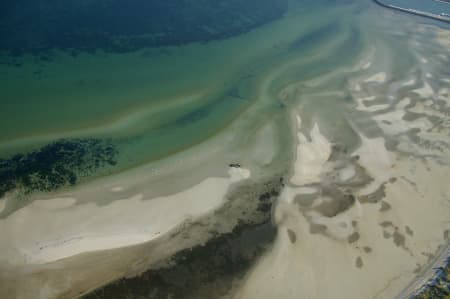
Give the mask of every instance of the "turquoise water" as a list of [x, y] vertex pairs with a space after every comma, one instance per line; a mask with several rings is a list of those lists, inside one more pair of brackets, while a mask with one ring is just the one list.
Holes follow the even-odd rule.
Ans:
[[[58, 297], [75, 297], [111, 281], [147, 267], [146, 257], [161, 254], [165, 260], [170, 244], [186, 246], [215, 237], [241, 223], [252, 227], [276, 225], [293, 259], [276, 265], [294, 265], [295, 272], [284, 272], [272, 283], [276, 292], [304, 285], [297, 294], [306, 293], [312, 277], [317, 277], [312, 294], [333, 294], [335, 290], [353, 292], [348, 298], [360, 298], [364, 288], [374, 288], [373, 296], [382, 296], [391, 278], [410, 266], [411, 276], [419, 261], [425, 262], [429, 236], [442, 241], [443, 221], [433, 233], [428, 225], [422, 228], [417, 216], [440, 189], [427, 182], [431, 174], [442, 177], [448, 161], [439, 159], [440, 151], [447, 145], [449, 80], [448, 32], [436, 26], [430, 26], [427, 19], [385, 8], [371, 1], [293, 0], [282, 17], [252, 30], [226, 39], [155, 48], [145, 48], [121, 53], [104, 51], [72, 53], [62, 50], [51, 50], [45, 60], [29, 53], [0, 66], [0, 219], [8, 224], [0, 258], [13, 269], [0, 293], [24, 293], [30, 290], [54, 290]], [[186, 192], [186, 200], [199, 199], [198, 205], [207, 208], [218, 188], [195, 190], [209, 178], [224, 180], [237, 163], [248, 170], [252, 177], [229, 188], [223, 207], [197, 221], [190, 213], [180, 233], [171, 230], [156, 251], [150, 250], [153, 244], [77, 256], [71, 265], [64, 259], [38, 265], [28, 263], [27, 256], [40, 255], [53, 247], [66, 246], [90, 240], [82, 238], [93, 229], [93, 236], [121, 235], [122, 220], [143, 220], [122, 235], [127, 238], [134, 233], [148, 235], [147, 228], [172, 211], [148, 207], [159, 216], [154, 218], [140, 205], [161, 197]], [[209, 252], [188, 251], [204, 262], [205, 271], [196, 262], [189, 269], [170, 258], [168, 266], [196, 280], [173, 298], [219, 298], [225, 295], [210, 296], [223, 291], [231, 293], [260, 258], [242, 250], [249, 260], [245, 268], [233, 249], [228, 260], [219, 253], [220, 264], [214, 264], [217, 246]], [[127, 280], [120, 280], [119, 287], [126, 295], [113, 291], [111, 296], [101, 290], [96, 298], [125, 297], [138, 292], [140, 286], [149, 287], [148, 295], [161, 287], [163, 298], [179, 287], [179, 280], [170, 278], [162, 284], [151, 284], [145, 278], [128, 291]], [[339, 257], [346, 265], [330, 261], [330, 267], [305, 268], [308, 260], [322, 262], [314, 246], [329, 238], [333, 255], [348, 247]], [[391, 220], [394, 233], [401, 233], [406, 225], [415, 225], [418, 248], [413, 254], [409, 247], [399, 246], [393, 235], [387, 239], [384, 224]], [[55, 182], [47, 188], [8, 193], [12, 188], [1, 189], [4, 178], [39, 184], [39, 168], [44, 179], [51, 176]], [[306, 208], [299, 199], [304, 195], [284, 197], [294, 189], [317, 189], [317, 201]], [[320, 176], [310, 184], [294, 180], [299, 168], [308, 173], [320, 169]], [[391, 267], [372, 267], [387, 258], [406, 257]], [[309, 164], [309, 157], [330, 150], [329, 159]], [[66, 167], [82, 168], [87, 173], [79, 182]], [[344, 268], [353, 277], [344, 283], [336, 279]], [[406, 231], [406, 245], [415, 250], [416, 240]], [[220, 270], [236, 267], [243, 271], [229, 276]], [[274, 230], [261, 232], [277, 245]], [[45, 248], [39, 242], [54, 237], [56, 242]], [[229, 242], [237, 236], [227, 236], [223, 244], [229, 254]], [[303, 253], [312, 255], [296, 266], [295, 262]], [[358, 244], [351, 241], [357, 231], [363, 232]], [[188, 214], [181, 202], [172, 210]], [[282, 236], [288, 228], [298, 232], [293, 241], [292, 234]], [[317, 141], [316, 126], [327, 142]], [[315, 223], [315, 216], [323, 213], [324, 222]], [[352, 168], [356, 174], [352, 178], [343, 179]], [[99, 272], [90, 271], [92, 262], [97, 263]], [[67, 163], [59, 156], [64, 155], [74, 159]], [[268, 281], [264, 270], [261, 288]], [[219, 274], [214, 282], [208, 271]], [[60, 229], [70, 236], [67, 244]], [[250, 237], [253, 246], [262, 240]], [[51, 143], [66, 138], [73, 142]], [[332, 275], [322, 282], [323, 272]], [[33, 213], [60, 217], [37, 217]], [[315, 239], [308, 239], [308, 226]], [[91, 151], [85, 156], [85, 143]], [[28, 156], [16, 155], [32, 151]], [[418, 210], [404, 209], [410, 205]]]
[[[119, 149], [118, 164], [110, 170], [116, 171], [164, 157], [196, 144], [218, 133], [255, 102], [258, 96], [258, 85], [273, 65], [295, 56], [310, 55], [319, 44], [323, 44], [323, 50], [336, 48], [335, 54], [351, 60], [350, 53], [357, 53], [361, 43], [358, 31], [347, 31], [348, 21], [344, 16], [349, 15], [358, 5], [347, 4], [333, 7], [326, 0], [313, 3], [307, 1], [293, 1], [288, 16], [245, 34], [228, 39], [206, 43], [194, 43], [184, 46], [147, 49], [122, 54], [104, 53], [72, 55], [54, 50], [49, 61], [42, 61], [31, 55], [26, 55], [17, 61], [20, 66], [0, 65], [0, 77], [2, 84], [2, 93], [0, 127], [0, 156], [6, 157], [17, 152], [25, 152], [61, 138], [73, 138], [88, 137], [112, 139]], [[301, 77], [317, 75], [332, 70], [337, 62], [330, 54], [319, 67], [306, 66], [287, 75], [295, 80]], [[322, 19], [315, 18], [318, 13], [324, 15]], [[280, 84], [286, 84], [285, 79], [281, 78]], [[267, 105], [274, 106], [273, 100]], [[327, 43], [333, 39], [335, 44]]]
[[[335, 2], [295, 0], [291, 1], [289, 9], [283, 17], [246, 33], [226, 39], [204, 43], [198, 42], [180, 46], [141, 49], [124, 53], [112, 53], [99, 50], [95, 53], [80, 53], [76, 55], [60, 50], [49, 51], [46, 61], [29, 53], [15, 59], [13, 64], [0, 64], [0, 76], [2, 99], [0, 103], [0, 158], [8, 158], [15, 154], [31, 151], [63, 138], [96, 138], [108, 140], [117, 148], [117, 164], [100, 169], [93, 176], [116, 172], [161, 159], [199, 144], [222, 133], [249, 109], [257, 107], [260, 115], [281, 115], [284, 104], [279, 101], [279, 92], [291, 83], [328, 74], [352, 62], [373, 46], [372, 34], [380, 35], [376, 26], [376, 14], [388, 11], [368, 0]], [[333, 112], [341, 109], [337, 102], [320, 99], [306, 104], [313, 114], [346, 126], [343, 116]], [[344, 140], [348, 144], [355, 144], [357, 137], [337, 124], [331, 138]], [[411, 56], [402, 54], [390, 68], [400, 72], [409, 66]], [[338, 78], [330, 83], [330, 88], [347, 85], [344, 78]], [[362, 22], [373, 26], [361, 26], [362, 11], [372, 20]], [[272, 78], [266, 92], [262, 95], [267, 78]], [[248, 121], [258, 123], [258, 115], [254, 114]]]

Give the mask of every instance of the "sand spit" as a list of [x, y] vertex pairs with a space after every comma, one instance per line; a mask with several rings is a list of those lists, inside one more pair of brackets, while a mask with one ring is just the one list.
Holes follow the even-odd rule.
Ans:
[[[320, 177], [322, 166], [327, 160], [331, 153], [331, 146], [327, 139], [322, 135], [318, 126], [316, 123], [310, 133], [310, 140], [300, 132], [298, 134], [299, 145], [297, 149], [297, 160], [295, 164], [295, 174], [291, 179], [291, 183], [299, 186], [307, 184], [315, 183], [320, 181]], [[298, 118], [299, 127], [302, 119]]]
[[229, 168], [229, 178], [211, 177], [184, 191], [175, 194], [153, 198], [147, 198], [141, 193], [116, 201], [106, 206], [98, 206], [93, 203], [75, 205], [76, 198], [58, 198], [47, 200], [37, 200], [8, 217], [0, 221], [0, 243], [2, 264], [37, 264], [46, 263], [87, 252], [123, 247], [146, 242], [163, 235], [186, 220], [202, 216], [221, 206], [228, 189], [231, 184], [250, 177], [249, 170], [241, 168]]

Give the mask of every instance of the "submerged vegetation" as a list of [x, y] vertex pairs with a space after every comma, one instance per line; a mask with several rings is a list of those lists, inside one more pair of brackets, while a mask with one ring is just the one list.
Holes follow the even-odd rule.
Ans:
[[[160, 263], [160, 267], [150, 269], [135, 277], [125, 278], [112, 282], [82, 297], [84, 299], [128, 298], [139, 299], [149, 298], [156, 299], [178, 298], [189, 299], [201, 299], [220, 298], [228, 293], [235, 283], [244, 277], [255, 262], [271, 245], [274, 241], [277, 233], [276, 227], [272, 224], [271, 217], [272, 206], [284, 185], [282, 178], [264, 182], [263, 184], [250, 187], [244, 186], [236, 192], [236, 198], [230, 200], [223, 210], [216, 211], [216, 217], [225, 221], [233, 223], [236, 219], [236, 224], [230, 232], [220, 233], [213, 232], [213, 237], [206, 242], [180, 251], [173, 256]], [[257, 208], [253, 211], [242, 211], [241, 204], [229, 204], [235, 201], [250, 202]], [[199, 222], [195, 226], [207, 228], [206, 224]], [[182, 238], [188, 238], [188, 233]]]
[[[219, 296], [226, 295], [232, 286], [234, 281], [242, 278], [256, 260], [274, 240], [276, 233], [276, 228], [269, 222], [262, 224], [248, 224], [240, 223], [232, 232], [220, 235], [205, 244], [183, 250], [175, 255], [172, 259], [173, 266], [165, 268], [150, 270], [137, 277], [122, 279], [112, 283], [81, 298], [84, 299], [131, 298], [141, 299], [148, 298], [158, 299], [175, 298], [197, 299], [202, 298], [215, 298], [212, 294]], [[247, 239], [258, 240], [255, 242], [248, 242]]]
[[7, 192], [17, 188], [22, 188], [27, 193], [34, 190], [41, 191], [49, 191], [57, 189], [66, 185], [72, 185], [76, 184], [80, 176], [85, 176], [92, 173], [97, 169], [109, 165], [115, 165], [117, 152], [116, 148], [108, 141], [90, 138], [84, 139], [64, 139], [56, 141], [41, 148], [24, 154], [17, 154], [7, 159], [0, 159], [0, 198]]
[[80, 51], [94, 52], [100, 50], [111, 52], [125, 52], [147, 47], [174, 46], [196, 41], [206, 42], [215, 39], [227, 38], [250, 30], [282, 16], [287, 9], [287, 0], [208, 0], [194, 1], [178, 0], [158, 1], [138, 0], [126, 1], [114, 0], [66, 1], [62, 2], [41, 0], [19, 0], [15, 1], [3, 1], [0, 5], [0, 51], [5, 51], [15, 56], [27, 53], [41, 53], [54, 49], [67, 50], [74, 54]]

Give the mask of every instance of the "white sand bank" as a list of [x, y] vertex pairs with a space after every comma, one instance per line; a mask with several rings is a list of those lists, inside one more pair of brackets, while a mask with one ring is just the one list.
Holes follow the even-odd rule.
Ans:
[[[291, 179], [291, 183], [299, 186], [302, 185], [313, 183], [320, 181], [320, 176], [323, 164], [327, 161], [331, 153], [331, 144], [321, 133], [317, 123], [316, 123], [310, 133], [310, 140], [300, 132], [298, 134], [299, 143], [297, 149], [297, 158], [294, 166], [295, 168], [295, 174]], [[299, 126], [301, 125], [300, 117], [298, 118]]]
[[85, 252], [122, 247], [140, 243], [146, 242], [166, 233], [183, 222], [203, 215], [217, 208], [223, 203], [224, 197], [231, 184], [249, 177], [251, 172], [242, 168], [229, 168], [229, 178], [209, 178], [186, 190], [172, 195], [153, 198], [147, 198], [142, 194], [136, 194], [130, 197], [115, 201], [105, 206], [98, 206], [93, 203], [75, 205], [76, 198], [57, 198], [49, 200], [37, 200], [8, 217], [0, 221], [0, 263], [14, 264], [45, 263], [57, 260]]

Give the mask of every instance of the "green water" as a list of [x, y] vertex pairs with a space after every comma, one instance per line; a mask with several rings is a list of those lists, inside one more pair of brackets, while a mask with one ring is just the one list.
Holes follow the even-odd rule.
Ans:
[[[335, 2], [295, 0], [290, 2], [290, 7], [284, 17], [246, 33], [227, 39], [204, 43], [192, 43], [181, 47], [148, 48], [132, 52], [116, 54], [99, 51], [95, 54], [82, 53], [76, 56], [60, 51], [52, 51], [48, 62], [31, 55], [24, 56], [15, 61], [21, 66], [0, 64], [1, 99], [0, 104], [0, 158], [35, 149], [61, 138], [101, 138], [112, 140], [118, 151], [118, 164], [107, 168], [107, 173], [116, 172], [163, 158], [196, 145], [224, 131], [238, 119], [249, 122], [246, 129], [236, 133], [244, 135], [245, 130], [251, 131], [264, 122], [263, 119], [285, 113], [284, 105], [289, 105], [290, 99], [280, 101], [279, 92], [291, 84], [331, 74], [354, 63], [374, 47], [387, 50], [381, 65], [394, 74], [401, 73], [411, 65], [411, 53], [396, 57], [394, 64], [391, 60], [390, 49], [385, 49], [383, 40], [385, 33], [377, 26], [378, 14], [388, 11], [369, 0]], [[307, 98], [303, 100], [306, 111], [305, 123], [316, 117], [331, 124], [328, 138], [354, 146], [359, 138], [348, 127], [342, 103], [348, 103], [350, 96], [345, 94], [336, 97], [318, 96], [312, 101]], [[344, 89], [348, 83], [346, 77], [338, 75], [328, 82], [323, 92]], [[403, 43], [391, 43], [389, 47], [401, 51]], [[394, 39], [408, 39], [404, 34]], [[104, 168], [99, 174], [105, 174]]]
[[[122, 54], [101, 53], [93, 54], [82, 54], [74, 57], [62, 52], [54, 52], [51, 61], [44, 62], [32, 56], [26, 56], [20, 59], [21, 67], [0, 65], [0, 74], [2, 98], [0, 102], [0, 155], [5, 156], [37, 147], [60, 138], [81, 137], [111, 138], [119, 148], [119, 162], [114, 171], [158, 159], [196, 144], [218, 133], [249, 107], [258, 101], [259, 85], [272, 68], [296, 57], [303, 61], [292, 71], [288, 71], [275, 81], [274, 91], [290, 80], [316, 75], [332, 70], [336, 65], [335, 55], [343, 56], [344, 60], [352, 58], [351, 53], [357, 54], [360, 43], [358, 32], [349, 30], [350, 15], [360, 4], [332, 7], [326, 3], [314, 4], [293, 1], [287, 15], [283, 18], [245, 34], [229, 39], [207, 43], [196, 43], [180, 47], [157, 48]], [[309, 62], [309, 55], [317, 54], [318, 45], [325, 58], [319, 65]], [[271, 109], [279, 109], [273, 98], [264, 104]], [[324, 17], [317, 18], [318, 13]]]

